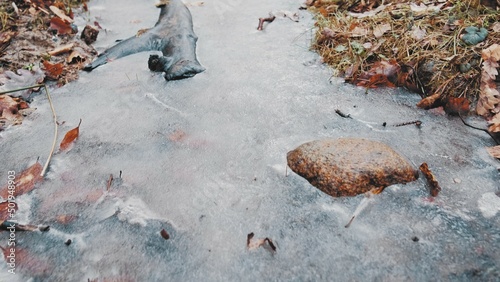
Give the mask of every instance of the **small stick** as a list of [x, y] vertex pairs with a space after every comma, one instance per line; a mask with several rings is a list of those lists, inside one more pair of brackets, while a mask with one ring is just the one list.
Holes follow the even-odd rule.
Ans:
[[40, 175], [43, 177], [44, 176], [49, 164], [55, 149], [56, 145], [57, 138], [58, 132], [58, 126], [56, 113], [48, 90], [45, 84], [43, 84], [43, 86], [45, 90], [53, 116], [54, 124], [54, 137], [52, 147], [47, 160], [42, 171]]
[[275, 16], [270, 16], [272, 17], [264, 18], [259, 18], [259, 24], [257, 28], [257, 30], [261, 31], [263, 30], [263, 26], [264, 22], [273, 22], [275, 18]]
[[350, 114], [346, 114], [341, 111], [338, 109], [336, 109], [335, 112], [340, 116], [344, 118], [351, 118]]
[[345, 226], [345, 228], [348, 228], [353, 221], [369, 204], [369, 203], [373, 201], [374, 197], [371, 197], [375, 194], [371, 191], [369, 191], [365, 193], [365, 196], [357, 207], [348, 223]]
[[482, 131], [486, 132], [495, 142], [498, 145], [500, 145], [500, 141], [494, 134], [490, 132], [486, 129], [481, 128], [471, 125], [466, 122], [465, 121], [459, 111], [459, 117], [463, 123], [465, 125], [471, 128]]
[[105, 189], [109, 192], [110, 187], [111, 187], [113, 180], [113, 176], [114, 175], [110, 174], [109, 179], [108, 179], [106, 188], [108, 189]]
[[393, 125], [394, 127], [398, 127], [403, 126], [415, 124], [418, 127], [420, 127], [422, 123], [420, 120], [416, 120], [414, 121], [406, 122]]

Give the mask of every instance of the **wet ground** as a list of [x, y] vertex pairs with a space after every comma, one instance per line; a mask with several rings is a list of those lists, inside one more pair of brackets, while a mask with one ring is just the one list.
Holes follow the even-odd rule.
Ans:
[[[208, 70], [190, 79], [168, 82], [158, 73], [149, 72], [147, 65], [148, 52], [122, 58], [81, 76], [78, 81], [52, 91], [54, 105], [61, 122], [59, 143], [65, 132], [76, 126], [81, 118], [80, 136], [71, 151], [54, 155], [46, 178], [33, 193], [19, 197], [18, 221], [51, 225], [49, 232], [16, 233], [17, 248], [29, 254], [17, 261], [17, 280], [85, 281], [89, 278], [123, 278], [152, 281], [166, 279], [187, 281], [324, 280], [347, 280], [420, 281], [424, 280], [493, 281], [500, 277], [500, 207], [498, 162], [489, 156], [484, 147], [495, 145], [486, 133], [465, 127], [459, 119], [415, 108], [420, 97], [402, 90], [380, 89], [366, 91], [330, 77], [331, 70], [318, 63], [318, 55], [308, 50], [314, 22], [308, 12], [298, 10], [301, 1], [205, 1], [204, 6], [190, 6], [198, 38], [198, 60]], [[362, 137], [385, 142], [418, 166], [426, 161], [443, 188], [438, 197], [431, 199], [424, 177], [410, 184], [389, 186], [346, 230], [345, 225], [364, 196], [332, 199], [286, 168], [286, 153], [306, 141], [336, 137]], [[38, 108], [22, 125], [0, 133], [0, 179], [7, 179], [9, 170], [20, 172], [39, 158], [44, 163], [52, 143], [53, 127], [49, 105], [45, 95], [39, 94], [31, 106]], [[97, 19], [106, 32], [101, 31], [95, 46], [99, 51], [134, 34], [136, 30], [153, 26], [159, 14], [152, 1], [112, 0], [94, 0], [89, 3], [90, 14], [78, 24]], [[298, 24], [288, 19], [276, 20], [257, 32], [258, 18], [280, 10], [299, 12]], [[247, 235], [252, 232], [259, 238], [270, 238], [277, 248], [274, 253], [262, 247], [247, 250]], [[0, 279], [12, 279], [7, 266], [1, 264]], [[423, 121], [421, 126], [390, 126], [414, 120]], [[8, 234], [4, 231], [0, 236], [1, 247], [7, 246]], [[62, 215], [74, 216], [71, 222], [58, 221]], [[335, 113], [336, 108], [353, 118], [344, 118]], [[159, 234], [164, 228], [171, 238], [166, 240]], [[111, 173], [115, 179], [107, 191], [106, 187]], [[482, 120], [471, 118], [471, 122], [481, 126]]]

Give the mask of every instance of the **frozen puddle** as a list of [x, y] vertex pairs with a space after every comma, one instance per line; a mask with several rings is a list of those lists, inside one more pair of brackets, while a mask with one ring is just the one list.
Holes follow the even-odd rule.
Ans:
[[[383, 89], [366, 91], [330, 78], [330, 70], [315, 63], [317, 56], [308, 50], [313, 22], [309, 13], [297, 9], [302, 1], [223, 1], [190, 7], [198, 40], [198, 60], [208, 70], [190, 79], [166, 83], [161, 74], [149, 72], [147, 64], [150, 51], [117, 60], [88, 73], [82, 73], [80, 80], [51, 92], [61, 126], [59, 140], [82, 119], [79, 138], [71, 151], [54, 155], [48, 175], [35, 191], [20, 200], [33, 211], [22, 216], [31, 223], [51, 225], [50, 232], [16, 233], [17, 248], [27, 254], [17, 260], [17, 280], [76, 281], [99, 278], [145, 281], [172, 280], [176, 281], [347, 280], [419, 281], [426, 280], [496, 280], [500, 274], [500, 232], [497, 161], [488, 156], [484, 147], [494, 145], [485, 133], [464, 127], [459, 120], [415, 108], [419, 97], [401, 90]], [[346, 230], [345, 225], [363, 197], [331, 198], [289, 171], [286, 178], [286, 153], [304, 142], [326, 137], [363, 137], [385, 142], [408, 158], [417, 166], [426, 161], [442, 186], [440, 196], [430, 201], [424, 177], [412, 183], [388, 187]], [[44, 161], [52, 143], [53, 128], [49, 106], [45, 97], [40, 94], [32, 105], [39, 109], [19, 127], [0, 133], [1, 149], [0, 176], [4, 184], [9, 170], [20, 172], [39, 157]], [[160, 11], [153, 6], [155, 1], [95, 0], [89, 3], [92, 22], [96, 16], [106, 32], [101, 32], [95, 46], [99, 50], [154, 24]], [[278, 20], [257, 31], [258, 18], [277, 10], [299, 11], [300, 21]], [[247, 234], [255, 233], [255, 239], [270, 238], [278, 249], [273, 253], [262, 247], [247, 251]], [[419, 119], [423, 126], [383, 127], [382, 123], [395, 124]], [[0, 280], [12, 279], [5, 264], [1, 264]], [[0, 246], [7, 247], [8, 232], [0, 233]], [[351, 115], [352, 119], [343, 118], [335, 113], [336, 108]], [[107, 192], [106, 187], [111, 173], [115, 179]], [[163, 228], [171, 238], [166, 240], [159, 235]]]

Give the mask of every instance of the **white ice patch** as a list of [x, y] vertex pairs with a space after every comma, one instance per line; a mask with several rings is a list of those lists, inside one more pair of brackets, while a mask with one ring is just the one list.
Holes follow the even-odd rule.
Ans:
[[479, 200], [478, 201], [478, 206], [484, 217], [489, 218], [491, 218], [495, 216], [500, 210], [500, 197], [499, 197], [493, 192], [489, 192], [484, 194], [483, 194]]
[[139, 224], [146, 227], [147, 220], [164, 220], [148, 208], [146, 204], [140, 199], [136, 197], [130, 197], [124, 201], [120, 199], [115, 203], [114, 208], [116, 212], [118, 219], [122, 221], [127, 221], [131, 224]]

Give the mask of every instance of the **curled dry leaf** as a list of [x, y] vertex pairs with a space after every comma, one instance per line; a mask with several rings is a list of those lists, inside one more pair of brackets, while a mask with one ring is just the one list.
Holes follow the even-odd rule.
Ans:
[[79, 134], [79, 128], [81, 124], [82, 120], [80, 119], [78, 126], [67, 132], [60, 145], [59, 151], [65, 151], [69, 150], [74, 141], [78, 138]]
[[73, 19], [69, 17], [61, 10], [55, 6], [50, 6], [49, 9], [57, 16], [63, 20], [68, 23], [73, 23]]
[[24, 116], [29, 114], [30, 112], [25, 110], [29, 107], [25, 101], [20, 98], [13, 98], [7, 95], [0, 95], [0, 131], [9, 126], [10, 125], [14, 125], [21, 124]]
[[73, 49], [74, 45], [75, 44], [71, 43], [69, 44], [65, 44], [67, 45], [60, 46], [53, 50], [48, 52], [51, 56], [56, 56], [64, 53], [69, 52]]
[[437, 93], [430, 96], [424, 98], [420, 101], [417, 103], [417, 107], [425, 109], [430, 109], [435, 108], [441, 106], [441, 94], [439, 93]]
[[441, 187], [440, 187], [436, 178], [432, 172], [430, 170], [427, 164], [425, 162], [421, 164], [420, 169], [426, 178], [430, 186], [430, 192], [431, 196], [435, 197], [438, 196], [439, 192], [441, 191]]
[[253, 250], [258, 248], [262, 246], [266, 249], [272, 252], [276, 252], [276, 247], [272, 241], [272, 240], [266, 237], [267, 238], [261, 239], [253, 239], [254, 237], [254, 233], [252, 232], [247, 235], [247, 247], [249, 250]]
[[500, 145], [492, 147], [487, 147], [487, 150], [490, 155], [495, 158], [500, 159]]
[[43, 180], [43, 177], [40, 175], [43, 169], [42, 165], [38, 162], [28, 168], [18, 175], [17, 174], [14, 180], [14, 184], [10, 184], [10, 185], [14, 185], [14, 189], [8, 189], [9, 187], [9, 183], [0, 189], [0, 196], [7, 200], [10, 197], [16, 197], [29, 192], [35, 188], [35, 184]]

